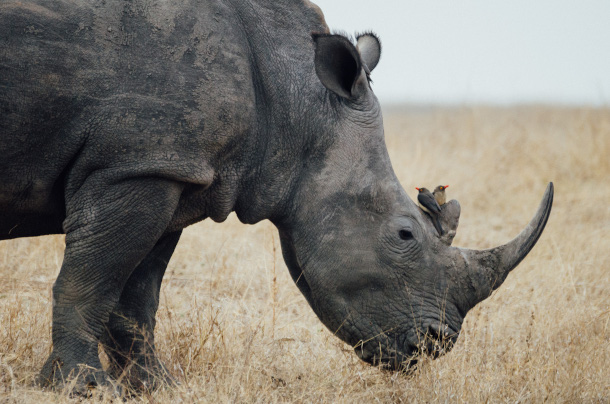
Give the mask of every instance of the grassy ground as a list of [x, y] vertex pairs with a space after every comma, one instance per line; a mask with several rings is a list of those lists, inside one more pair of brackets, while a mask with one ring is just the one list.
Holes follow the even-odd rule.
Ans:
[[[610, 110], [519, 107], [515, 108], [393, 109], [385, 112], [387, 143], [397, 175], [408, 193], [415, 198], [414, 186], [449, 184], [448, 196], [459, 200], [463, 211], [454, 245], [483, 249], [508, 241], [517, 234], [533, 216], [548, 181], [555, 181], [555, 201], [549, 224], [535, 248], [494, 295], [469, 312], [456, 347], [447, 355], [435, 361], [427, 360], [411, 375], [384, 372], [360, 362], [350, 348], [332, 335], [318, 320], [292, 282], [282, 260], [276, 233], [268, 221], [254, 226], [241, 225], [232, 215], [223, 225], [207, 221], [187, 229], [171, 261], [164, 282], [156, 332], [159, 355], [182, 385], [132, 399], [147, 402], [458, 402], [610, 402], [610, 128]], [[51, 349], [51, 286], [61, 265], [64, 238], [57, 236], [0, 242], [0, 403], [74, 402], [65, 394], [44, 392], [29, 385]], [[110, 402], [112, 397], [101, 395], [95, 402]]]

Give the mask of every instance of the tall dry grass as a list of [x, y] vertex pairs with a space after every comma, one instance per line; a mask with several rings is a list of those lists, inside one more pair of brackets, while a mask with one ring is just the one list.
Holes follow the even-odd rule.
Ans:
[[[610, 402], [610, 143], [610, 110], [525, 107], [503, 109], [478, 107], [449, 109], [392, 109], [385, 113], [386, 138], [396, 173], [411, 197], [417, 185], [451, 184], [447, 194], [461, 202], [463, 212], [454, 245], [484, 248], [508, 241], [518, 233], [533, 216], [548, 181], [554, 181], [556, 193], [550, 221], [538, 244], [498, 291], [468, 314], [455, 349], [437, 361], [425, 360], [412, 375], [384, 372], [360, 362], [349, 348], [323, 327], [293, 284], [282, 261], [274, 228], [267, 222], [252, 226], [241, 225], [233, 216], [220, 225], [207, 221], [187, 229], [172, 259], [164, 281], [156, 335], [159, 354], [181, 385], [131, 399], [136, 402], [438, 402]], [[72, 402], [65, 393], [43, 392], [29, 385], [51, 349], [51, 286], [62, 262], [63, 237], [44, 237], [0, 242], [0, 402], [23, 403]], [[113, 398], [98, 393], [100, 402], [110, 402]]]

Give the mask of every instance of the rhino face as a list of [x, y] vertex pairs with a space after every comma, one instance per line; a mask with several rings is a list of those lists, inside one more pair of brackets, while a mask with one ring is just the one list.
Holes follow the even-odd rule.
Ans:
[[[278, 225], [285, 260], [294, 280], [322, 322], [341, 339], [353, 346], [358, 356], [368, 362], [396, 368], [413, 363], [415, 353], [426, 352], [436, 356], [447, 351], [457, 338], [466, 312], [490, 294], [535, 244], [549, 216], [553, 193], [550, 185], [538, 212], [526, 230], [509, 244], [485, 252], [450, 247], [450, 238], [439, 238], [430, 220], [409, 198], [395, 177], [383, 138], [383, 124], [378, 102], [369, 85], [368, 75], [379, 59], [380, 47], [376, 37], [369, 35], [360, 36], [357, 47], [340, 35], [313, 35], [316, 44], [315, 63], [317, 76], [326, 89], [332, 124], [325, 126], [304, 165], [294, 196], [290, 217]], [[452, 201], [446, 205], [445, 227], [454, 235], [459, 215], [459, 205]]]

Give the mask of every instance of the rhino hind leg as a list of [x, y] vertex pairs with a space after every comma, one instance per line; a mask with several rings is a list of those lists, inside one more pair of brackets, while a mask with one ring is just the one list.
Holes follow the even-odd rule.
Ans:
[[75, 194], [70, 197], [67, 207], [68, 214], [64, 224], [66, 231], [66, 248], [60, 273], [53, 287], [53, 323], [52, 334], [53, 348], [37, 379], [38, 384], [57, 389], [69, 388], [72, 394], [87, 395], [92, 387], [110, 387], [115, 384], [103, 370], [98, 353], [98, 346], [111, 313], [119, 301], [124, 287], [135, 269], [153, 248], [163, 234], [176, 208], [181, 190], [178, 184], [158, 178], [144, 178], [128, 179], [117, 182], [112, 172], [106, 181], [102, 173], [88, 179]]
[[123, 290], [119, 301], [112, 312], [101, 340], [105, 351], [111, 361], [108, 372], [112, 378], [136, 391], [151, 390], [164, 383], [173, 383], [171, 376], [156, 356], [154, 338], [155, 318], [159, 303], [159, 295], [162, 279], [168, 263], [180, 237], [182, 231], [178, 231], [166, 235], [159, 240], [153, 249], [132, 273]]

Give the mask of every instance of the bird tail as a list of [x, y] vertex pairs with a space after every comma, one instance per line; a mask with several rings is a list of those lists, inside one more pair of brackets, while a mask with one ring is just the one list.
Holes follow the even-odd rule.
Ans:
[[439, 236], [441, 236], [445, 233], [444, 232], [439, 219], [438, 216], [434, 216], [436, 217], [433, 217], [433, 223], [435, 228], [439, 234]]

